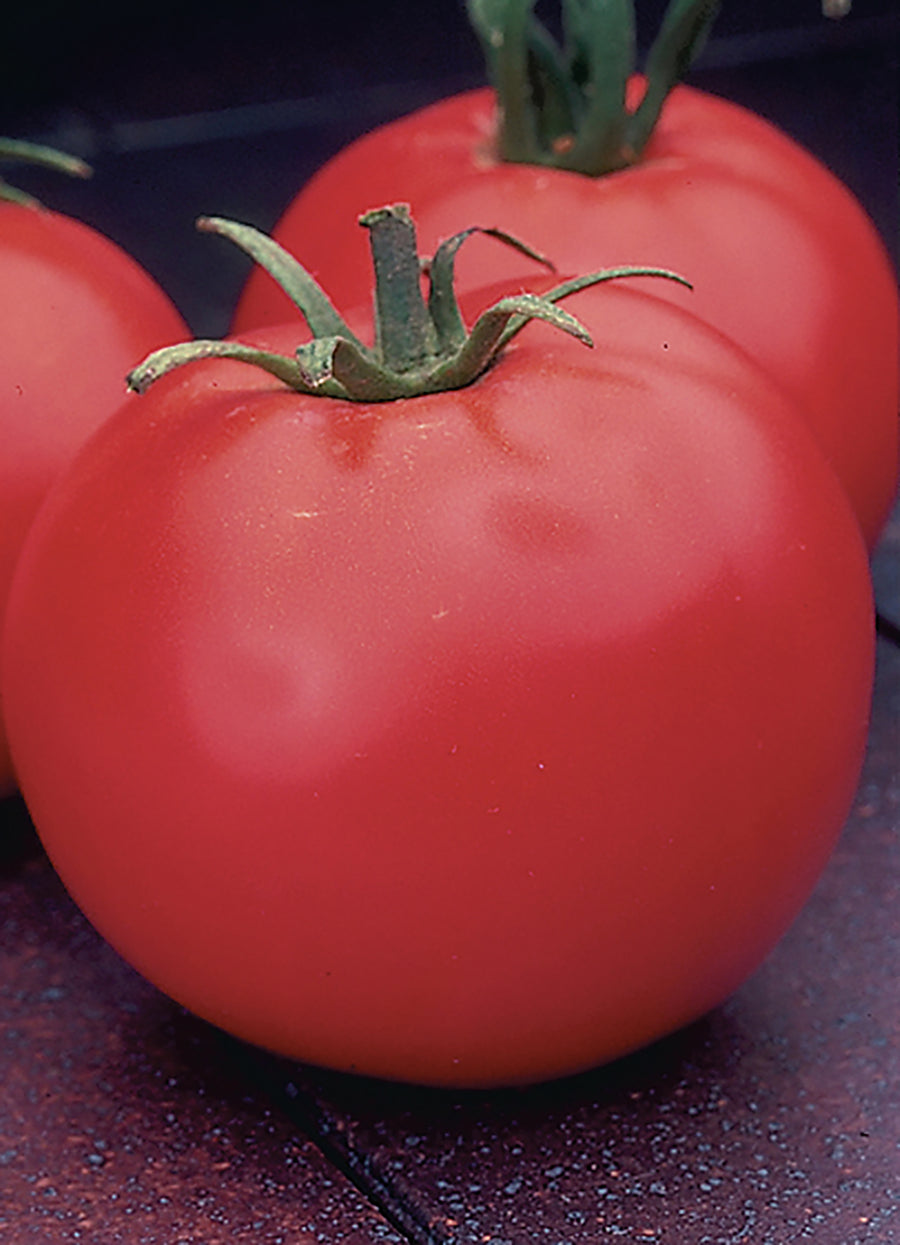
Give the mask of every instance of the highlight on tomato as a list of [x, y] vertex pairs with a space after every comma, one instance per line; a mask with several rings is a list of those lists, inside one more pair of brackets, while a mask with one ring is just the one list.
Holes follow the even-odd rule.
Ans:
[[[874, 547], [896, 494], [898, 455], [898, 305], [896, 277], [884, 244], [857, 199], [824, 165], [773, 125], [745, 108], [678, 82], [702, 43], [719, 6], [707, 0], [672, 0], [640, 74], [635, 73], [633, 4], [596, 0], [561, 0], [564, 46], [559, 46], [533, 15], [534, 0], [468, 0], [470, 18], [484, 46], [492, 87], [447, 98], [361, 137], [323, 166], [285, 211], [273, 236], [308, 263], [341, 308], [365, 301], [365, 239], [354, 218], [372, 202], [409, 201], [425, 251], [471, 222], [503, 225], [555, 259], [561, 271], [578, 272], [639, 261], [675, 269], [690, 280], [692, 293], [672, 283], [652, 285], [653, 294], [680, 304], [727, 334], [764, 367], [798, 405], [850, 496], [867, 543]], [[269, 275], [257, 268], [250, 276], [233, 321], [236, 332], [285, 319], [289, 304]], [[477, 244], [460, 260], [460, 289], [528, 274], [507, 255]]]
[[451, 277], [467, 229], [434, 252], [424, 299], [413, 223], [399, 204], [365, 215], [376, 272], [375, 311], [343, 319], [299, 263], [251, 228], [213, 219], [204, 226], [239, 243], [285, 283], [306, 318], [229, 340], [192, 342], [154, 353], [130, 377], [137, 393], [95, 434], [48, 497], [23, 549], [10, 603], [1, 666], [10, 736], [25, 799], [51, 858], [72, 895], [119, 952], [172, 998], [238, 1037], [293, 1058], [351, 1072], [439, 1086], [496, 1086], [540, 1081], [609, 1061], [683, 1026], [723, 1000], [755, 969], [804, 904], [843, 826], [861, 770], [872, 678], [873, 623], [866, 552], [843, 491], [783, 392], [724, 335], [670, 303], [600, 274], [539, 295], [471, 296], [476, 322], [462, 316]]
[[[127, 395], [124, 378], [130, 368], [152, 348], [181, 340], [188, 330], [179, 312], [151, 276], [129, 255], [109, 239], [83, 223], [45, 207], [0, 180], [0, 434], [3, 446], [0, 471], [0, 624], [21, 545], [45, 493], [89, 434], [123, 402]], [[42, 146], [3, 138], [0, 142], [0, 160], [42, 164], [80, 177], [90, 173], [82, 161]], [[3, 727], [0, 721], [0, 795], [9, 794], [16, 785]]]

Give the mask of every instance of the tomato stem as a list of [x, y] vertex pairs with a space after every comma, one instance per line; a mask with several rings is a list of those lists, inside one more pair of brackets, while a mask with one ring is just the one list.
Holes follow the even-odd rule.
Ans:
[[627, 86], [636, 69], [634, 0], [561, 0], [563, 39], [561, 46], [534, 16], [535, 0], [468, 0], [468, 16], [483, 46], [489, 75], [498, 97], [498, 150], [502, 159], [517, 163], [544, 164], [596, 177], [628, 166], [640, 159], [670, 90], [682, 77], [701, 48], [718, 11], [720, 0], [671, 0], [646, 59], [644, 93], [633, 111], [627, 104]]
[[[0, 137], [0, 162], [15, 162], [39, 165], [73, 176], [82, 177], [90, 177], [93, 170], [81, 159], [47, 146], [30, 142]], [[41, 206], [36, 199], [0, 178], [0, 200], [25, 206], [36, 207]]]
[[[469, 228], [445, 241], [424, 265], [418, 256], [415, 228], [406, 205], [399, 203], [367, 212], [359, 221], [368, 230], [375, 277], [376, 333], [372, 348], [358, 339], [307, 270], [275, 241], [251, 226], [218, 218], [200, 218], [198, 228], [229, 238], [254, 258], [277, 281], [294, 302], [312, 334], [312, 340], [298, 346], [293, 357], [275, 354], [235, 340], [198, 340], [156, 350], [128, 375], [127, 384], [140, 394], [164, 374], [188, 363], [211, 358], [228, 358], [258, 366], [298, 392], [368, 403], [406, 398], [467, 386], [483, 373], [503, 347], [532, 319], [540, 319], [592, 346], [587, 330], [573, 317], [556, 305], [559, 300], [589, 285], [625, 276], [656, 276], [689, 284], [676, 274], [657, 268], [616, 268], [567, 281], [545, 295], [522, 294], [502, 299], [481, 314], [469, 332], [463, 323], [454, 288], [454, 260], [461, 244], [475, 232], [483, 232], [553, 268], [547, 259], [501, 230]], [[422, 291], [423, 272], [428, 282], [427, 302]]]
[[421, 270], [416, 243], [415, 229], [406, 206], [401, 204], [369, 211], [359, 218], [359, 223], [369, 230], [371, 251], [375, 275], [375, 314], [376, 350], [385, 366], [397, 372], [406, 372], [421, 366], [437, 353], [436, 333], [421, 293]]

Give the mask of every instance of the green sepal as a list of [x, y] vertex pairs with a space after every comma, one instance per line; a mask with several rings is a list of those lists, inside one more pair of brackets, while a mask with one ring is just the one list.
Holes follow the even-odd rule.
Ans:
[[128, 389], [137, 394], [144, 394], [152, 384], [168, 373], [186, 364], [212, 358], [226, 358], [251, 364], [264, 370], [291, 387], [302, 391], [314, 392], [306, 382], [302, 371], [296, 359], [261, 350], [240, 342], [214, 339], [196, 339], [192, 341], [161, 348], [153, 352], [128, 374], [126, 381]]
[[564, 147], [557, 144], [555, 166], [579, 172], [583, 168], [614, 169], [621, 166], [627, 120], [625, 99], [628, 80], [634, 69], [635, 55], [635, 30], [632, 0], [605, 0], [601, 6], [591, 0], [563, 0], [563, 13], [566, 31], [571, 33], [570, 73], [580, 86], [583, 104], [570, 144]]
[[645, 62], [646, 91], [634, 113], [628, 110], [625, 89], [636, 68], [634, 0], [560, 0], [564, 45], [561, 49], [533, 13], [535, 0], [466, 0], [470, 21], [483, 46], [489, 77], [498, 96], [498, 150], [501, 158], [513, 162], [546, 165], [597, 176], [626, 167], [640, 158], [669, 93], [702, 48], [719, 7], [719, 0], [671, 0]]
[[315, 340], [297, 347], [296, 356], [304, 379], [310, 387], [308, 392], [362, 402], [380, 402], [413, 395], [416, 391], [414, 378], [410, 372], [395, 373], [383, 366], [368, 350], [342, 337]]
[[513, 161], [540, 163], [541, 145], [538, 139], [536, 114], [532, 104], [533, 93], [528, 71], [534, 0], [468, 0], [469, 17], [482, 45], [490, 78], [495, 88], [502, 113], [502, 119], [498, 139], [502, 158]]
[[554, 265], [549, 259], [506, 232], [495, 228], [474, 226], [462, 231], [441, 243], [426, 268], [429, 278], [428, 311], [435, 328], [438, 354], [444, 355], [456, 352], [465, 342], [467, 331], [460, 312], [455, 290], [455, 258], [462, 244], [476, 232], [500, 241], [554, 272]]
[[532, 125], [536, 156], [546, 150], [555, 150], [560, 142], [565, 143], [576, 130], [583, 107], [581, 95], [573, 78], [567, 57], [553, 37], [537, 19], [532, 18], [528, 31], [528, 71], [531, 95], [540, 101], [540, 106], [534, 110]]
[[[613, 280], [634, 277], [646, 277], [659, 278], [673, 281], [692, 291], [693, 286], [687, 279], [673, 271], [656, 267], [644, 267], [623, 266], [577, 277], [568, 280], [541, 295], [541, 299], [554, 304], [584, 289]], [[499, 343], [499, 349], [503, 348], [528, 322], [531, 317], [514, 318], [504, 330]]]
[[[0, 162], [15, 162], [41, 166], [72, 176], [86, 178], [92, 175], [91, 167], [81, 159], [48, 146], [31, 142], [0, 137]], [[0, 200], [22, 206], [36, 208], [42, 206], [34, 197], [8, 183], [0, 177]]]
[[266, 234], [252, 227], [218, 217], [202, 216], [195, 222], [198, 230], [219, 235], [235, 243], [269, 274], [292, 301], [303, 317], [314, 336], [345, 335], [354, 336], [321, 287], [297, 259]]
[[635, 112], [627, 118], [625, 151], [637, 154], [642, 152], [652, 133], [669, 92], [683, 77], [704, 46], [719, 9], [719, 0], [672, 0], [666, 12], [660, 29], [648, 53], [645, 66], [646, 90]]
[[554, 301], [544, 296], [524, 293], [504, 298], [480, 314], [459, 357], [458, 365], [462, 371], [466, 357], [489, 359], [528, 322], [533, 319], [540, 319], [569, 334], [587, 346], [593, 347], [593, 342], [587, 330], [575, 317], [556, 306]]
[[586, 345], [593, 345], [589, 334], [576, 319], [544, 297], [524, 294], [502, 300], [482, 313], [459, 351], [446, 358], [436, 358], [417, 372], [394, 373], [344, 338], [322, 339], [299, 347], [297, 353], [303, 378], [315, 392], [323, 392], [325, 385], [340, 385], [339, 396], [370, 402], [401, 399], [466, 387], [486, 369], [495, 355], [511, 322], [516, 319], [515, 333], [531, 319], [541, 319], [574, 336]]

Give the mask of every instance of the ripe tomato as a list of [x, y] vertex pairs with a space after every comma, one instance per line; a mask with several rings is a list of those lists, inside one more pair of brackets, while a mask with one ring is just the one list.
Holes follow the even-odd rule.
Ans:
[[[25, 535], [47, 489], [90, 433], [126, 398], [124, 377], [151, 348], [182, 339], [188, 330], [178, 312], [147, 272], [113, 242], [79, 221], [41, 207], [0, 201], [0, 432], [3, 448], [0, 476], [0, 617], [1, 621], [15, 565]], [[0, 728], [0, 795], [15, 785], [4, 733]]]
[[[364, 136], [324, 166], [286, 211], [273, 235], [312, 268], [340, 307], [351, 307], [366, 298], [365, 237], [352, 223], [354, 215], [376, 203], [408, 200], [426, 250], [470, 222], [502, 226], [550, 257], [562, 271], [580, 272], [628, 263], [656, 265], [679, 271], [694, 285], [691, 293], [672, 283], [653, 283], [652, 294], [682, 305], [725, 332], [762, 364], [801, 408], [847, 490], [869, 546], [873, 546], [890, 509], [897, 481], [898, 343], [897, 287], [885, 249], [856, 199], [828, 170], [777, 129], [746, 109], [690, 87], [675, 87], [640, 161], [630, 168], [598, 178], [536, 165], [504, 163], [494, 155], [494, 94], [484, 89], [449, 98]], [[253, 271], [233, 321], [236, 331], [285, 319], [288, 303], [263, 270]], [[520, 262], [485, 243], [473, 245], [459, 260], [460, 288], [510, 277]]]
[[[209, 358], [164, 376], [103, 425], [44, 504], [21, 557], [9, 611], [2, 666], [10, 732], [23, 790], [46, 848], [72, 894], [112, 944], [165, 992], [229, 1032], [291, 1057], [367, 1074], [438, 1085], [479, 1086], [536, 1081], [606, 1061], [687, 1023], [724, 998], [757, 966], [804, 902], [845, 820], [862, 762], [872, 673], [873, 628], [866, 554], [842, 489], [779, 390], [724, 337], [661, 299], [611, 286], [579, 293], [570, 306], [595, 336], [594, 352], [542, 325], [529, 325], [490, 369], [462, 390], [369, 405], [299, 394], [242, 362]], [[281, 325], [252, 335], [257, 346], [290, 354], [298, 333]]]

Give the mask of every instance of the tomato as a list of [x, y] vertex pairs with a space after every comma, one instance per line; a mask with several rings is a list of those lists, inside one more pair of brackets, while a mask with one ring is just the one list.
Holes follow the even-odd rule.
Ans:
[[[884, 247], [856, 199], [828, 170], [777, 129], [746, 109], [690, 87], [675, 87], [640, 161], [632, 167], [598, 178], [542, 166], [501, 162], [494, 154], [494, 94], [482, 89], [449, 98], [364, 136], [327, 163], [287, 209], [273, 236], [308, 263], [341, 308], [365, 299], [365, 240], [353, 216], [373, 204], [403, 199], [410, 202], [425, 250], [466, 224], [499, 224], [553, 259], [561, 271], [579, 272], [626, 263], [660, 265], [684, 274], [695, 288], [653, 283], [652, 293], [688, 308], [727, 334], [768, 370], [802, 410], [848, 492], [869, 546], [874, 544], [890, 509], [897, 481], [898, 321], [896, 283]], [[234, 323], [236, 332], [286, 318], [286, 299], [265, 273], [255, 269], [240, 300]], [[473, 245], [458, 263], [462, 288], [525, 273], [520, 262], [484, 243]]]
[[[5, 609], [10, 584], [24, 537], [47, 490], [91, 432], [121, 404], [126, 396], [124, 376], [151, 348], [182, 339], [188, 330], [177, 310], [149, 274], [113, 242], [81, 222], [39, 206], [0, 201], [0, 432], [3, 448], [0, 476], [0, 619]], [[0, 794], [8, 793], [15, 783], [4, 732], [0, 729]]]
[[[208, 357], [164, 376], [99, 429], [46, 500], [21, 556], [4, 637], [3, 676], [10, 735], [25, 797], [48, 852], [75, 899], [121, 954], [177, 1001], [237, 1036], [296, 1059], [382, 1077], [450, 1087], [526, 1083], [596, 1065], [658, 1038], [716, 1005], [757, 966], [805, 901], [845, 820], [861, 768], [872, 676], [873, 624], [866, 553], [842, 490], [786, 398], [729, 340], [674, 306], [630, 288], [606, 286], [578, 294], [571, 307], [595, 337], [594, 351], [544, 325], [530, 324], [487, 371], [464, 389], [371, 404], [299, 394], [246, 362]], [[248, 336], [258, 347], [291, 355], [298, 330], [277, 325]]]

